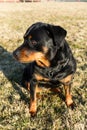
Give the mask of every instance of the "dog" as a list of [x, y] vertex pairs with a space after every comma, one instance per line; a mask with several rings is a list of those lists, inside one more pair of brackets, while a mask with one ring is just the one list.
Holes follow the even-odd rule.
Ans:
[[43, 87], [39, 86], [41, 85], [50, 89], [51, 90], [55, 90], [57, 93], [57, 89], [60, 83], [61, 84], [64, 86], [65, 92], [65, 101], [67, 106], [73, 106], [74, 103], [73, 102], [71, 91], [71, 84], [73, 77], [73, 76], [76, 71], [76, 61], [68, 44], [65, 38], [67, 34], [67, 31], [63, 28], [60, 26], [48, 24], [47, 23], [37, 22], [29, 27], [24, 35], [24, 40], [23, 44], [19, 47], [13, 52], [13, 55], [17, 61], [24, 63], [29, 63], [28, 66], [24, 69], [23, 78], [22, 80], [24, 84], [30, 92], [30, 107], [29, 111], [32, 117], [33, 116], [36, 114], [37, 110], [37, 93], [40, 92]]

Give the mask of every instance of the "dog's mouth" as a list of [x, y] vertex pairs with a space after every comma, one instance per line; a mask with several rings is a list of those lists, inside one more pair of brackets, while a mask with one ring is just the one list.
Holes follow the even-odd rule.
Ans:
[[37, 64], [43, 67], [44, 66], [48, 66], [46, 67], [50, 66], [50, 64], [48, 60], [43, 53], [34, 51], [28, 51], [30, 52], [24, 51], [26, 52], [22, 51], [21, 52], [17, 50], [13, 52], [13, 55], [16, 60], [22, 63], [29, 63], [35, 61], [37, 62]]

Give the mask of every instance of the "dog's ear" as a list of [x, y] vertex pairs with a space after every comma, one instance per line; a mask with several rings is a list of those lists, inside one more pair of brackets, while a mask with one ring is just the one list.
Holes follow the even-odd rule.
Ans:
[[56, 26], [48, 24], [47, 27], [47, 29], [51, 35], [51, 36], [53, 40], [54, 45], [58, 47], [56, 48], [61, 48], [59, 47], [63, 46], [64, 42], [63, 42], [65, 38], [67, 33], [66, 30], [59, 26]]

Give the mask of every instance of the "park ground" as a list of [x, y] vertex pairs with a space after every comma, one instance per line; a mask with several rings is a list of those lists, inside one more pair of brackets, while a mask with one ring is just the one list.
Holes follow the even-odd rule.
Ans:
[[[72, 3], [64, 2], [47, 2], [49, 3], [44, 2], [40, 3], [36, 3], [0, 3], [0, 130], [87, 130], [87, 4], [78, 2]], [[13, 58], [12, 53], [17, 47], [23, 43], [23, 36], [27, 28], [32, 24], [39, 21], [44, 22], [61, 26], [67, 30], [67, 35], [66, 39], [71, 47], [73, 54], [76, 59], [77, 63], [77, 70], [73, 82], [72, 86], [72, 91], [73, 99], [76, 105], [74, 111], [67, 107], [60, 95], [51, 92], [47, 93], [42, 93], [42, 98], [38, 100], [38, 109], [36, 117], [32, 118], [29, 113], [29, 107], [30, 95], [28, 91], [20, 85], [23, 69], [25, 65], [18, 62]], [[64, 93], [63, 88], [64, 87], [60, 86], [60, 87]]]

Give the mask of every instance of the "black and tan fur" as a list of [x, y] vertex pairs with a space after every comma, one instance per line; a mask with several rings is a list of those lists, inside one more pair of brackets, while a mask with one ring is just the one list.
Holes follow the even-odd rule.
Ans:
[[76, 70], [76, 62], [73, 56], [70, 48], [66, 40], [65, 39], [67, 32], [62, 27], [48, 24], [44, 23], [38, 22], [29, 27], [24, 36], [24, 41], [22, 45], [13, 52], [14, 57], [19, 61], [23, 63], [29, 63], [27, 67], [24, 69], [23, 80], [22, 79], [24, 86], [25, 84], [29, 91], [30, 89], [30, 110], [29, 110], [32, 116], [36, 114], [37, 108], [37, 96], [36, 96], [39, 91], [41, 91], [41, 87], [39, 87], [39, 84], [44, 84], [45, 88], [48, 84], [49, 85], [51, 90], [57, 91], [59, 84], [63, 84], [64, 85], [66, 101], [66, 105], [69, 106], [73, 105], [73, 102], [71, 92], [70, 90], [71, 86], [71, 82], [74, 74]]

